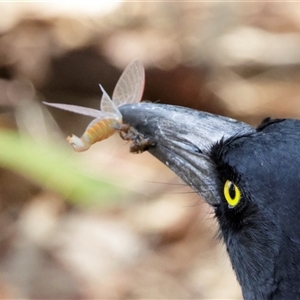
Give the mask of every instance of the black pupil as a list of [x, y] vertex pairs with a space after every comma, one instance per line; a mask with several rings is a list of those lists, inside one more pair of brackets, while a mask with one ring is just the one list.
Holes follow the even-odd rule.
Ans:
[[229, 188], [229, 194], [232, 200], [233, 199], [234, 199], [236, 195], [235, 187], [233, 183], [230, 183]]

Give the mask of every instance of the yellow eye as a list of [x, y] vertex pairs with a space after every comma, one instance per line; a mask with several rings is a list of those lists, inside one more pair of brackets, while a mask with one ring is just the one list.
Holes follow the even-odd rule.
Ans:
[[234, 207], [240, 202], [241, 198], [241, 193], [238, 187], [232, 182], [228, 180], [227, 180], [224, 185], [224, 195], [226, 200], [230, 207]]

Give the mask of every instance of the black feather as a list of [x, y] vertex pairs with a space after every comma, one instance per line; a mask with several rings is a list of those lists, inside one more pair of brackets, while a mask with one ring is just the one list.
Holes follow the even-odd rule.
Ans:
[[232, 137], [221, 141], [213, 146], [211, 150], [211, 158], [215, 163], [216, 171], [219, 175], [219, 185], [221, 194], [224, 183], [227, 179], [233, 181], [241, 190], [243, 199], [237, 207], [230, 208], [224, 198], [215, 211], [228, 252], [239, 281], [242, 287], [245, 299], [295, 299], [296, 294], [300, 298], [300, 228], [299, 224], [300, 208], [300, 120], [280, 120], [265, 120], [256, 132], [246, 135]]

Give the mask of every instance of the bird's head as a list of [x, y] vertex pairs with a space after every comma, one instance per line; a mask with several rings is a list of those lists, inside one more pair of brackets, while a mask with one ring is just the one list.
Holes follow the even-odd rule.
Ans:
[[214, 208], [216, 218], [234, 269], [242, 288], [245, 299], [292, 299], [297, 291], [300, 295], [300, 228], [298, 224], [300, 217], [300, 120], [282, 119], [266, 120], [256, 129], [244, 123], [228, 118], [177, 106], [142, 103], [120, 106], [124, 122], [129, 124], [153, 142], [154, 146], [147, 150], [170, 168], [199, 194], [209, 204]]

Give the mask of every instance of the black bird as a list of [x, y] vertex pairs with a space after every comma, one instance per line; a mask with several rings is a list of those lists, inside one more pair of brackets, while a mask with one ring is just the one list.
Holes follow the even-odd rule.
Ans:
[[199, 194], [206, 202], [212, 206], [234, 270], [241, 286], [244, 299], [300, 299], [300, 120], [286, 119], [266, 119], [256, 128], [232, 119], [177, 106], [145, 103], [120, 106], [124, 123], [128, 123], [151, 141], [148, 151], [170, 168]]

